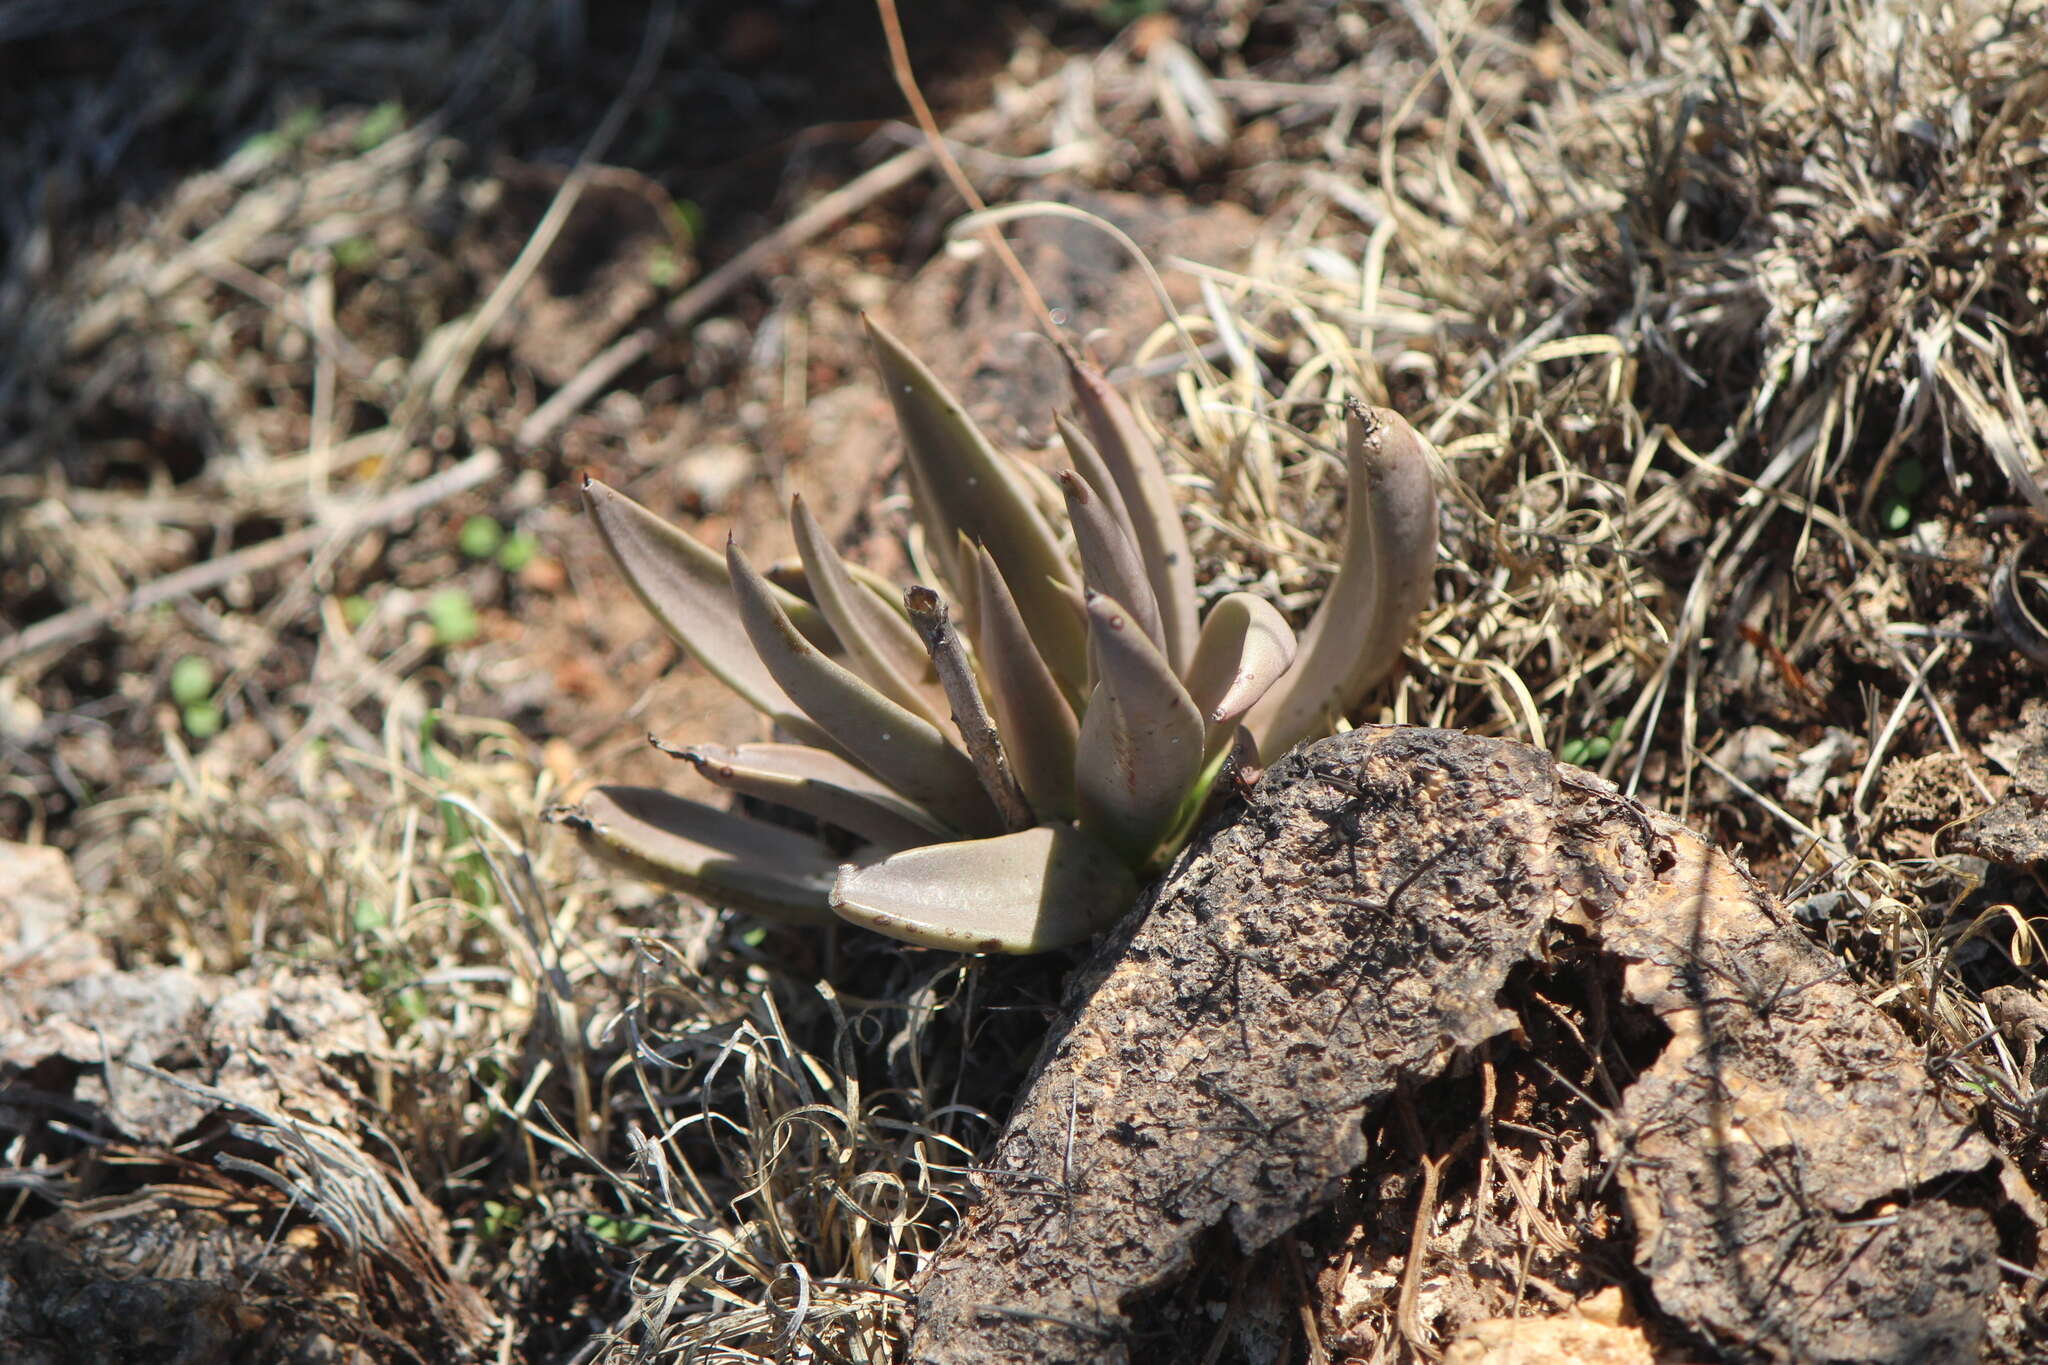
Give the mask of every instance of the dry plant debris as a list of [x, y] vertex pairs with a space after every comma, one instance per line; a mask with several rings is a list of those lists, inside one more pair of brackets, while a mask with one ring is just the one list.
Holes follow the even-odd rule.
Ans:
[[2013, 741], [2019, 746], [2006, 790], [1995, 805], [1954, 826], [1947, 837], [1950, 846], [1961, 852], [2020, 869], [2048, 869], [2048, 699], [2029, 700], [2021, 714], [2022, 729]]
[[1572, 1304], [1572, 1311], [1562, 1316], [1494, 1319], [1472, 1324], [1443, 1350], [1444, 1365], [1652, 1365], [1655, 1356], [1639, 1324], [1623, 1320], [1625, 1305], [1618, 1289], [1609, 1289], [1581, 1304]]
[[[371, 1003], [329, 975], [287, 969], [223, 980], [168, 966], [119, 972], [84, 926], [82, 898], [56, 851], [0, 843], [0, 886], [10, 893], [0, 917], [0, 973], [13, 987], [0, 1007], [0, 1117], [22, 1137], [13, 1154], [23, 1190], [64, 1206], [57, 1218], [0, 1230], [0, 1338], [13, 1358], [44, 1359], [35, 1343], [68, 1342], [87, 1359], [133, 1359], [140, 1349], [167, 1360], [203, 1360], [243, 1339], [265, 1334], [280, 1352], [311, 1351], [366, 1314], [370, 1332], [418, 1349], [473, 1351], [493, 1329], [491, 1308], [454, 1272], [445, 1219], [402, 1167], [389, 1164], [390, 1141], [370, 1122], [371, 1104], [343, 1069], [382, 1061], [383, 1035]], [[174, 1173], [135, 1193], [100, 1194], [93, 1161], [62, 1155], [77, 1135], [88, 1135], [100, 1161]], [[312, 1215], [325, 1233], [294, 1236], [289, 1254], [272, 1259], [264, 1250], [290, 1208]]]

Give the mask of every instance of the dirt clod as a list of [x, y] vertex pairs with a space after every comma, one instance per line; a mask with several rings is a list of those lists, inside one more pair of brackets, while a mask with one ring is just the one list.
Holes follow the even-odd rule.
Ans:
[[2021, 748], [2004, 798], [1990, 809], [1968, 820], [1950, 834], [1950, 843], [1958, 850], [2008, 865], [2048, 864], [2048, 702], [2037, 700], [2028, 703], [2022, 714]]

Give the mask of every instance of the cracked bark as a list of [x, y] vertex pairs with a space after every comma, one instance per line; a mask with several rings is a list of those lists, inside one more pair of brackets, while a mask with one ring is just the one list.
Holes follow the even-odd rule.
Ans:
[[1658, 1306], [1740, 1359], [1933, 1361], [1972, 1358], [1996, 1271], [1990, 1218], [1944, 1197], [1957, 1178], [1991, 1164], [1991, 1145], [1944, 1111], [1909, 1042], [1800, 934], [1765, 891], [1691, 832], [1530, 747], [1449, 732], [1373, 727], [1319, 742], [1276, 763], [1234, 819], [1210, 831], [1088, 961], [980, 1184], [983, 1198], [919, 1284], [910, 1357], [918, 1363], [1124, 1361], [1128, 1307], [1187, 1273], [1201, 1236], [1224, 1224], [1248, 1251], [1267, 1244], [1324, 1204], [1366, 1156], [1361, 1125], [1405, 1081], [1425, 1080], [1516, 1022], [1498, 1000], [1512, 970], [1548, 950], [1610, 955], [1625, 964], [1623, 996], [1671, 1031], [1659, 1061], [1628, 1089], [1600, 1135], [1636, 1232], [1636, 1257]]

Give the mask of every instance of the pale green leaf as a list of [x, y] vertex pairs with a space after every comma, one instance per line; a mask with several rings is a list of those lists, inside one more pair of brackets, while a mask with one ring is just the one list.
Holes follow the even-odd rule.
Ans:
[[1056, 586], [1075, 577], [1050, 527], [1004, 462], [933, 373], [870, 319], [868, 327], [885, 388], [895, 408], [904, 439], [914, 495], [927, 526], [927, 548], [954, 583], [962, 577], [961, 567], [944, 563], [954, 554], [959, 531], [986, 548], [1000, 566], [1042, 656], [1071, 693], [1085, 687], [1085, 631], [1059, 597]]
[[1134, 545], [1138, 543], [1136, 531], [1121, 491], [1095, 445], [1088, 435], [1074, 420], [1063, 413], [1055, 413], [1054, 418], [1055, 427], [1077, 470], [1084, 478]]
[[[814, 744], [830, 742], [775, 681], [755, 651], [734, 605], [728, 569], [723, 557], [631, 499], [595, 479], [586, 479], [583, 490], [587, 511], [631, 588], [672, 637], [714, 676], [797, 739]], [[780, 589], [772, 589], [772, 599], [788, 617], [813, 619], [817, 633], [829, 631], [817, 610]]]
[[1101, 498], [1078, 472], [1063, 470], [1060, 479], [1087, 587], [1128, 606], [1134, 619], [1156, 647], [1165, 650], [1158, 612], [1138, 549]]
[[1074, 784], [1074, 762], [1079, 726], [1073, 709], [1034, 646], [997, 566], [985, 551], [976, 551], [977, 582], [974, 596], [981, 606], [977, 647], [986, 695], [1013, 772], [1035, 814], [1042, 819], [1072, 819], [1077, 812]]
[[768, 743], [739, 745], [735, 748], [705, 744], [672, 751], [690, 762], [700, 775], [720, 787], [808, 814], [889, 849], [900, 848], [953, 837], [944, 823], [868, 773], [832, 753], [806, 746]]
[[1155, 446], [1144, 432], [1125, 400], [1094, 367], [1069, 355], [1069, 374], [1084, 424], [1101, 459], [1120, 492], [1157, 602], [1167, 659], [1177, 669], [1185, 667], [1195, 644], [1197, 612], [1193, 561], [1177, 504]]
[[855, 580], [800, 497], [794, 497], [791, 506], [791, 525], [813, 598], [833, 628], [851, 667], [886, 696], [942, 729], [946, 719], [942, 696], [931, 679], [931, 662], [913, 625]]
[[1286, 674], [1296, 655], [1296, 638], [1279, 611], [1263, 599], [1248, 593], [1230, 593], [1222, 597], [1210, 608], [1185, 676], [1186, 686], [1207, 728], [1204, 753], [1211, 758], [1231, 742], [1240, 718]]
[[970, 835], [1002, 828], [967, 756], [932, 724], [882, 695], [852, 672], [829, 659], [799, 633], [770, 594], [770, 588], [734, 543], [728, 542], [727, 561], [740, 618], [758, 655], [779, 686], [842, 750], [912, 802], [941, 815], [956, 830]]
[[1133, 877], [1112, 853], [1070, 826], [1043, 826], [990, 839], [935, 844], [905, 851], [864, 867], [844, 869], [832, 891], [831, 906], [842, 918], [905, 942], [965, 952], [1036, 953], [1072, 945], [1106, 929], [1131, 908], [1138, 890]]
[[1348, 712], [1399, 663], [1403, 643], [1429, 597], [1437, 548], [1438, 512], [1430, 445], [1398, 413], [1354, 404], [1347, 419], [1347, 537], [1339, 569], [1314, 617], [1302, 634], [1296, 661], [1288, 675], [1253, 707], [1246, 720], [1266, 761], [1274, 761], [1299, 741], [1324, 733], [1334, 717]]
[[550, 818], [573, 829], [592, 854], [635, 875], [700, 896], [705, 900], [792, 923], [830, 923], [829, 895], [838, 870], [838, 860], [822, 844], [797, 832], [760, 823], [652, 788], [611, 786], [594, 789], [579, 805], [550, 811]]
[[954, 618], [970, 640], [978, 640], [981, 616], [979, 593], [980, 572], [978, 565], [983, 552], [961, 532], [957, 534], [954, 567], [955, 576], [947, 580], [947, 585], [952, 591]]

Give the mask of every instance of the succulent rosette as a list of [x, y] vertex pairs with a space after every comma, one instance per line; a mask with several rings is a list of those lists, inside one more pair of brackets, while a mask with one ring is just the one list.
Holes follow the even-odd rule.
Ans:
[[1430, 446], [1396, 413], [1353, 405], [1346, 426], [1350, 527], [1338, 572], [1299, 640], [1274, 605], [1245, 591], [1221, 594], [1201, 617], [1188, 539], [1158, 452], [1121, 396], [1095, 368], [1068, 358], [1078, 417], [1058, 424], [1072, 466], [1053, 482], [996, 451], [925, 365], [873, 323], [869, 336], [904, 438], [906, 478], [930, 563], [943, 582], [896, 591], [838, 554], [799, 497], [790, 510], [801, 570], [764, 575], [733, 542], [720, 554], [600, 481], [585, 481], [586, 507], [630, 586], [683, 648], [772, 722], [775, 742], [672, 749], [712, 783], [827, 826], [814, 833], [642, 787], [602, 787], [557, 815], [602, 856], [651, 879], [744, 911], [798, 923], [841, 918], [907, 942], [967, 951], [1037, 952], [1073, 944], [1105, 929], [1133, 905], [1139, 885], [1186, 841], [1227, 758], [1277, 754], [1325, 730], [1390, 672], [1430, 590], [1438, 523]]

